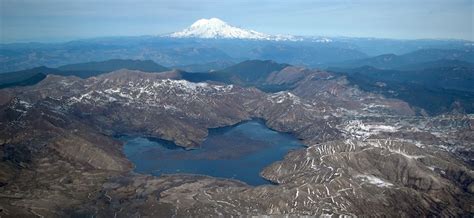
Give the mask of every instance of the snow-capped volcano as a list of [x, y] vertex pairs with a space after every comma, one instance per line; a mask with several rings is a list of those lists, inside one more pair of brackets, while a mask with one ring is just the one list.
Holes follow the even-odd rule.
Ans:
[[240, 28], [230, 25], [223, 21], [217, 18], [213, 18], [209, 19], [200, 19], [195, 22], [189, 27], [179, 32], [176, 32], [169, 35], [170, 37], [183, 38], [207, 38], [216, 39], [220, 38], [237, 39], [269, 40], [297, 40], [297, 38], [293, 36], [279, 35], [273, 35], [262, 33], [252, 30], [248, 30]]

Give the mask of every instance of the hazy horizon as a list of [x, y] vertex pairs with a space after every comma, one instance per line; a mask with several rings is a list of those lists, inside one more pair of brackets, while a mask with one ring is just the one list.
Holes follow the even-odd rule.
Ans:
[[90, 38], [124, 36], [159, 35], [182, 30], [198, 19], [216, 17], [232, 25], [271, 34], [287, 34], [303, 36], [360, 37], [395, 39], [455, 39], [473, 41], [473, 2], [469, 0], [441, 1], [437, 0], [433, 1], [422, 0], [410, 1], [405, 0], [396, 2], [367, 0], [361, 1], [300, 1], [294, 2], [278, 1], [274, 2], [268, 1], [203, 1], [205, 2], [179, 0], [175, 1], [129, 1], [125, 0], [115, 1], [97, 1], [93, 0], [66, 2], [55, 0], [36, 1], [30, 0], [21, 1], [5, 0], [1, 3], [1, 43], [30, 42], [58, 42]]

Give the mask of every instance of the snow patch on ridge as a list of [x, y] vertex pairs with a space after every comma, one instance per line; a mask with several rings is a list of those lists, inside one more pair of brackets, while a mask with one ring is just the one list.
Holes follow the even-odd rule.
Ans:
[[276, 103], [280, 104], [288, 100], [289, 101], [290, 101], [294, 104], [299, 104], [301, 103], [301, 99], [297, 96], [293, 94], [290, 92], [284, 91], [280, 91], [282, 92], [278, 92], [269, 96], [269, 100]]
[[375, 185], [379, 187], [388, 187], [393, 186], [393, 184], [389, 182], [383, 180], [375, 176], [369, 175], [365, 175], [361, 174], [363, 175], [357, 175], [356, 178], [358, 178], [365, 182]]
[[364, 123], [360, 120], [350, 120], [343, 129], [346, 134], [355, 138], [364, 140], [368, 138], [372, 135], [376, 135], [383, 132], [395, 132], [400, 128], [393, 126], [391, 126], [383, 124], [370, 124]]

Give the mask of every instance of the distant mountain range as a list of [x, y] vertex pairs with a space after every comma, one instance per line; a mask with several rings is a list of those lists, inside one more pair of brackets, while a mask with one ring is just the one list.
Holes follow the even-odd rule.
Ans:
[[152, 61], [130, 60], [113, 59], [108, 61], [92, 62], [66, 65], [55, 68], [50, 68], [42, 66], [26, 70], [0, 74], [0, 88], [4, 88], [16, 86], [23, 86], [35, 84], [42, 80], [49, 74], [68, 76], [76, 76], [82, 78], [86, 78], [122, 69], [137, 70], [144, 72], [161, 72], [169, 70], [169, 69]]
[[[87, 78], [122, 69], [133, 70], [144, 72], [149, 72], [158, 73], [172, 70], [149, 60], [143, 61], [139, 60], [113, 59], [107, 61], [79, 63], [61, 66], [57, 68], [50, 68], [43, 66], [20, 71], [9, 72], [0, 74], [0, 89], [9, 87], [34, 85], [42, 80], [49, 74], [67, 76], [74, 76], [82, 78]], [[182, 71], [190, 67], [194, 69], [197, 66], [189, 66], [182, 68], [178, 67], [177, 73], [184, 79], [195, 82], [199, 82], [211, 80], [212, 81], [237, 84], [245, 86], [260, 86], [264, 83], [266, 78], [273, 72], [279, 71], [291, 65], [287, 64], [282, 64], [269, 60], [264, 61], [256, 60], [250, 60], [235, 64], [226, 63], [224, 67], [211, 71], [208, 70], [206, 65], [200, 66], [206, 69], [202, 71], [194, 72]], [[213, 66], [216, 63], [208, 63]]]
[[[401, 69], [406, 68], [410, 69], [410, 66], [420, 64], [424, 65], [425, 62], [430, 62], [442, 60], [456, 60], [474, 63], [474, 49], [469, 49], [424, 49], [418, 50], [405, 54], [401, 55], [389, 54], [385, 54], [373, 57], [361, 59], [347, 61], [339, 63], [333, 64], [338, 67], [352, 68], [356, 67], [369, 66], [375, 67], [381, 69]], [[440, 63], [439, 61], [438, 65], [442, 65], [447, 62]]]
[[388, 97], [401, 99], [417, 107], [422, 108], [431, 114], [435, 114], [461, 108], [466, 112], [470, 113], [474, 112], [474, 71], [474, 64], [470, 62], [455, 60], [447, 60], [446, 59], [409, 65], [404, 62], [403, 67], [396, 67], [397, 65], [392, 66], [398, 69], [381, 69], [371, 66], [365, 66], [353, 68], [330, 68], [330, 70], [338, 72], [346, 76], [351, 83], [359, 86], [362, 90], [382, 94]]
[[235, 63], [231, 61], [213, 61], [215, 62], [202, 63], [198, 64], [194, 64], [179, 66], [173, 66], [172, 68], [183, 70], [189, 72], [208, 72], [220, 70], [230, 66], [234, 65]]
[[[184, 30], [165, 35], [153, 36], [125, 37], [108, 37], [78, 40], [62, 43], [24, 43], [0, 44], [0, 73], [23, 70], [41, 66], [45, 66], [53, 68], [74, 63], [101, 61], [117, 59], [151, 60], [166, 66], [190, 66], [191, 71], [202, 70], [216, 70], [214, 65], [197, 67], [209, 63], [236, 63], [251, 59], [268, 60], [300, 66], [321, 68], [332, 66], [337, 63], [336, 67], [351, 67], [363, 65], [373, 65], [379, 68], [384, 68], [378, 65], [386, 65], [390, 67], [390, 63], [405, 62], [411, 65], [410, 58], [401, 55], [414, 52], [426, 52], [412, 55], [427, 58], [422, 62], [433, 61], [437, 59], [457, 59], [467, 61], [472, 60], [473, 42], [464, 40], [403, 40], [315, 36], [307, 37], [283, 35], [274, 35], [241, 28], [233, 26], [217, 18], [200, 19]], [[454, 55], [466, 56], [464, 60], [454, 56], [444, 56], [436, 51], [444, 52], [448, 49]]]
[[85, 78], [120, 69], [139, 70], [143, 72], [161, 72], [169, 70], [169, 69], [152, 61], [148, 60], [131, 60], [114, 59], [105, 61], [97, 62], [91, 62], [75, 64], [71, 64], [58, 67], [57, 69], [64, 73], [64, 75], [70, 74], [78, 77]]
[[268, 77], [270, 73], [282, 70], [291, 65], [277, 63], [274, 61], [268, 60], [264, 61], [256, 60], [248, 60], [250, 61], [245, 61], [216, 72], [222, 74], [227, 74], [235, 83], [249, 85], [254, 84], [258, 84], [265, 81], [261, 81]]

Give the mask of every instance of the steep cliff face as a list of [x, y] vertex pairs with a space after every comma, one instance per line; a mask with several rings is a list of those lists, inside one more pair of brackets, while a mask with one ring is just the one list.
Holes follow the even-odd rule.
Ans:
[[[473, 201], [472, 144], [473, 118], [465, 115], [426, 117], [417, 116], [405, 102], [365, 92], [348, 84], [344, 78], [325, 72], [300, 69], [284, 69], [283, 75], [275, 75], [270, 82], [280, 83], [285, 74], [298, 74], [291, 82], [294, 90], [275, 93], [265, 93], [257, 89], [209, 82], [196, 83], [175, 79], [178, 73], [151, 74], [134, 71], [121, 71], [85, 79], [71, 77], [49, 76], [36, 86], [0, 90], [0, 144], [2, 159], [0, 163], [1, 215], [37, 215], [47, 216], [84, 215], [136, 217], [143, 216], [244, 215], [281, 214], [304, 215], [339, 214], [354, 215], [398, 215], [401, 210], [408, 216], [443, 214], [453, 216], [473, 214], [474, 210], [469, 203]], [[192, 175], [178, 175], [155, 177], [131, 173], [132, 166], [123, 155], [121, 143], [112, 138], [118, 134], [138, 135], [168, 139], [185, 148], [193, 148], [203, 141], [211, 128], [234, 124], [254, 117], [262, 118], [270, 128], [293, 134], [302, 140], [307, 147], [290, 153], [281, 161], [268, 166], [260, 175], [277, 184], [252, 187], [237, 181]]]

